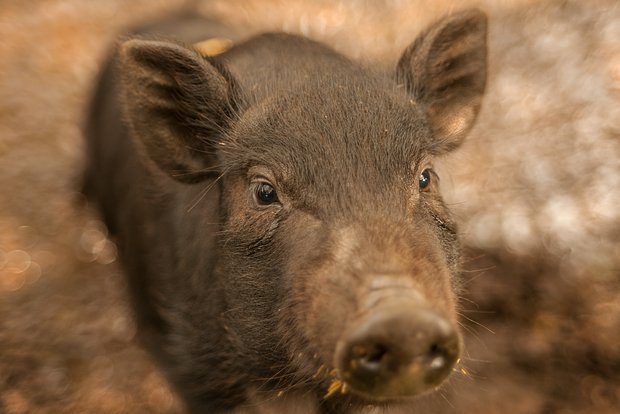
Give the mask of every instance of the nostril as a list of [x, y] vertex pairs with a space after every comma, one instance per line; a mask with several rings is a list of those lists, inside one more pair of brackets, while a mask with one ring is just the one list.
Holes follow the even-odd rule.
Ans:
[[433, 370], [438, 370], [442, 369], [446, 366], [447, 362], [447, 355], [448, 353], [446, 349], [437, 343], [433, 343], [429, 349], [428, 354], [428, 367]]
[[356, 358], [359, 365], [359, 368], [367, 371], [376, 373], [380, 371], [386, 355], [388, 351], [387, 347], [381, 344], [373, 344], [371, 345], [359, 345], [354, 348], [353, 352], [354, 358]]
[[429, 386], [438, 385], [451, 371], [458, 358], [459, 348], [458, 337], [454, 333], [451, 335], [446, 335], [432, 343], [428, 348], [423, 366], [425, 366], [423, 378], [425, 383]]

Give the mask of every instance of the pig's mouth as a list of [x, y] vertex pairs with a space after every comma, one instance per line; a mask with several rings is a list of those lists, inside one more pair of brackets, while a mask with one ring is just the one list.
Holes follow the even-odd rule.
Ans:
[[429, 308], [401, 303], [377, 309], [354, 322], [338, 341], [334, 360], [339, 379], [332, 382], [327, 396], [336, 392], [351, 392], [371, 401], [382, 401], [399, 400], [413, 397], [435, 388], [443, 382], [452, 371], [459, 357], [460, 343], [459, 335], [448, 320]]

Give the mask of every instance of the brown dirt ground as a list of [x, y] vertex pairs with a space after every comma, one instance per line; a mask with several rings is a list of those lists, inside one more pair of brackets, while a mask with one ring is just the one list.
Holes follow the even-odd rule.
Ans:
[[[529, 1], [523, 0], [451, 1], [276, 0], [196, 1], [201, 13], [219, 17], [245, 30], [285, 29], [323, 40], [353, 57], [393, 63], [401, 49], [432, 19], [469, 3], [486, 9], [492, 18], [489, 94], [479, 125], [460, 157], [445, 164], [451, 171], [448, 189], [462, 226], [467, 249], [462, 319], [468, 349], [462, 366], [436, 400], [436, 413], [620, 413], [620, 120], [620, 8], [616, 1]], [[96, 214], [86, 208], [77, 190], [83, 159], [80, 126], [97, 70], [115, 36], [128, 26], [164, 14], [185, 4], [180, 0], [93, 1], [43, 0], [15, 2], [0, 0], [0, 339], [0, 413], [180, 413], [184, 410], [138, 343], [115, 250]]]

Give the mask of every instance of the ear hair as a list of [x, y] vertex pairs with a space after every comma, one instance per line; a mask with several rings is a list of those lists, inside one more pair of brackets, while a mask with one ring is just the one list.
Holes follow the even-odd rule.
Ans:
[[451, 151], [460, 145], [472, 127], [479, 111], [486, 83], [487, 69], [487, 19], [485, 14], [478, 10], [469, 10], [446, 17], [433, 25], [423, 33], [406, 49], [397, 66], [397, 81], [405, 85], [408, 91], [424, 108], [432, 130], [439, 145], [436, 152]]
[[202, 56], [196, 51], [172, 42], [150, 40], [132, 39], [122, 43], [120, 47], [119, 67], [122, 83], [125, 113], [134, 136], [147, 155], [163, 170], [177, 180], [190, 183], [199, 181], [217, 172], [218, 165], [215, 150], [218, 139], [229, 128], [235, 117], [235, 81], [222, 65]]

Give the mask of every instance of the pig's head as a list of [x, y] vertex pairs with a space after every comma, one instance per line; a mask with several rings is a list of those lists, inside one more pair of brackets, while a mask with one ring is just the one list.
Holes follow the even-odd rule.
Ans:
[[[226, 305], [219, 317], [238, 356], [254, 379], [264, 378], [274, 390], [311, 386], [333, 398], [365, 402], [400, 400], [436, 387], [448, 376], [459, 357], [460, 341], [455, 307], [459, 250], [455, 225], [441, 199], [432, 160], [457, 148], [474, 123], [480, 106], [486, 78], [486, 17], [478, 11], [469, 11], [444, 18], [421, 35], [402, 55], [393, 78], [372, 74], [326, 48], [315, 44], [310, 45], [320, 64], [315, 70], [288, 69], [284, 60], [278, 74], [247, 73], [221, 59], [205, 58], [183, 46], [159, 41], [131, 40], [122, 46], [121, 61], [125, 69], [126, 115], [144, 153], [183, 187], [203, 182], [219, 187], [221, 204], [216, 271], [204, 278], [217, 278]], [[283, 41], [273, 34], [269, 41]]]

